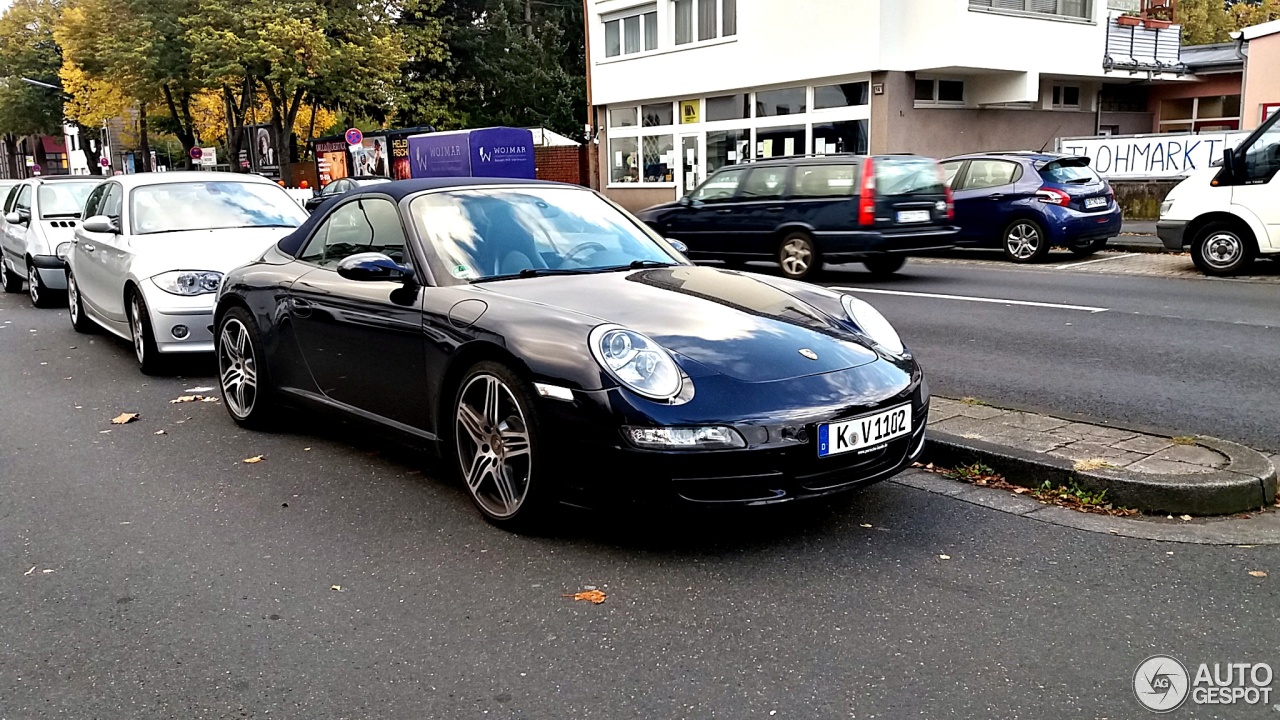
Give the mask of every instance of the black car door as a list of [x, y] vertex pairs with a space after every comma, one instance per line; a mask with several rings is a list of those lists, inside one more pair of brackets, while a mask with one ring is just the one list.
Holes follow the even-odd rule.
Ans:
[[717, 172], [690, 194], [679, 212], [673, 214], [666, 234], [685, 243], [694, 257], [710, 254], [718, 255], [725, 251], [730, 232], [726, 227], [726, 217], [732, 214], [737, 190], [746, 168], [726, 168]]
[[342, 259], [361, 252], [381, 252], [404, 264], [413, 265], [398, 207], [387, 197], [366, 195], [335, 207], [317, 228], [297, 260], [315, 267], [294, 281], [289, 291], [289, 309], [300, 351], [320, 391], [331, 400], [384, 419], [421, 430], [428, 422], [421, 313], [421, 288], [415, 283], [396, 280], [357, 281], [340, 277], [335, 268]]

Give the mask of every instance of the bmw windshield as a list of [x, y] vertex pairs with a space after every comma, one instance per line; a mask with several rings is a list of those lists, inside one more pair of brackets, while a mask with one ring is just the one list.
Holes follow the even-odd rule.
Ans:
[[294, 228], [307, 218], [306, 212], [283, 189], [273, 184], [230, 181], [165, 183], [139, 186], [133, 190], [130, 204], [133, 233], [137, 235], [220, 229], [264, 227]]

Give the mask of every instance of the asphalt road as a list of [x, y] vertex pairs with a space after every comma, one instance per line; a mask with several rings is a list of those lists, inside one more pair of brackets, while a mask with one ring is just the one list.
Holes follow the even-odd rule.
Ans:
[[[212, 384], [207, 363], [189, 364], [185, 377], [145, 378], [122, 341], [75, 335], [61, 311], [33, 311], [21, 296], [4, 295], [0, 305], [0, 718], [734, 718], [1112, 718], [1145, 716], [1130, 689], [1135, 668], [1152, 653], [1171, 653], [1186, 662], [1279, 662], [1276, 627], [1280, 554], [1276, 548], [1187, 546], [1133, 540], [1048, 525], [890, 483], [833, 503], [725, 515], [566, 513], [557, 532], [541, 537], [512, 536], [480, 521], [460, 487], [428, 459], [380, 443], [348, 426], [300, 418], [289, 433], [250, 433], [233, 426], [220, 403], [169, 403], [192, 387]], [[1177, 717], [1276, 717], [1273, 708], [1182, 708]], [[900, 323], [936, 314], [936, 328], [964, 312], [887, 304]], [[956, 382], [938, 343], [923, 346], [941, 389]], [[561, 596], [597, 585], [609, 598], [598, 607]], [[1039, 336], [1086, 316], [1046, 315]], [[108, 421], [122, 412], [141, 413], [138, 421], [118, 427]]]
[[[841, 266], [823, 276], [824, 284], [867, 289], [858, 295], [882, 310], [920, 357], [935, 393], [953, 397], [975, 397], [998, 405], [1098, 421], [1169, 435], [1204, 434], [1238, 442], [1272, 453], [1280, 452], [1276, 410], [1280, 405], [1277, 360], [1280, 356], [1280, 285], [1273, 282], [1250, 282], [1111, 274], [1073, 265], [1075, 261], [1026, 269], [1001, 261], [976, 263], [913, 259], [898, 277], [876, 282], [855, 266]], [[1271, 272], [1279, 263], [1257, 263], [1262, 271]], [[977, 302], [974, 298], [1015, 302]]]

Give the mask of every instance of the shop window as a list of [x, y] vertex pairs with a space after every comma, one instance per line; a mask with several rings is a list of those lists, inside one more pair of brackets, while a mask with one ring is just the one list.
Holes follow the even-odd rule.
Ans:
[[610, 183], [635, 183], [640, 182], [640, 174], [638, 146], [638, 139], [633, 137], [611, 138], [609, 142], [610, 158]]
[[745, 162], [750, 159], [750, 129], [739, 129], [707, 132], [706, 138], [707, 171], [712, 172], [726, 165], [733, 165]]
[[1161, 132], [1200, 132], [1238, 129], [1241, 115], [1241, 96], [1236, 95], [1164, 100], [1160, 102], [1160, 121], [1159, 126]]
[[659, 136], [648, 136], [641, 138], [643, 147], [643, 174], [644, 182], [651, 183], [674, 182], [675, 162], [675, 155], [672, 135], [661, 135]]
[[862, 119], [849, 121], [817, 124], [813, 125], [813, 154], [826, 154], [849, 153], [863, 155], [868, 152], [868, 135], [869, 120]]
[[947, 80], [918, 78], [915, 83], [915, 106], [959, 106], [964, 104], [964, 82], [959, 80]]
[[802, 114], [806, 112], [806, 89], [802, 87], [797, 87], [756, 93], [756, 117], [766, 117]]
[[857, 82], [834, 85], [816, 86], [814, 90], [814, 109], [822, 109], [868, 105], [869, 83], [865, 82]]
[[609, 108], [609, 128], [632, 127], [637, 126], [637, 109], [634, 107], [625, 107], [621, 108]]
[[756, 158], [764, 159], [796, 155], [804, 152], [806, 130], [804, 125], [756, 129]]
[[642, 106], [641, 111], [643, 126], [648, 127], [659, 127], [670, 126], [674, 124], [673, 103], [662, 103], [660, 104], [651, 104]]
[[683, 45], [698, 41], [706, 41], [736, 35], [736, 0], [673, 0], [673, 6], [675, 25], [675, 45]]
[[610, 18], [605, 21], [605, 57], [617, 57], [657, 49], [658, 43], [657, 11], [649, 8], [647, 11], [637, 12], [623, 16]]
[[1052, 109], [1079, 109], [1081, 105], [1080, 101], [1081, 91], [1079, 87], [1075, 86], [1054, 85], [1052, 88]]
[[730, 95], [707, 98], [705, 104], [706, 121], [717, 121], [742, 119], [750, 117], [749, 95], [745, 94]]
[[701, 202], [724, 202], [732, 199], [736, 193], [738, 185], [746, 171], [742, 169], [728, 169], [715, 174], [692, 193], [692, 199]]

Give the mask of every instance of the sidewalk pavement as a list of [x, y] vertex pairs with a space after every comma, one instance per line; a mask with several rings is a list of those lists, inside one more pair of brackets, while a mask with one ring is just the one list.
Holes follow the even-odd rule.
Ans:
[[1232, 514], [1272, 506], [1276, 496], [1276, 471], [1271, 461], [1252, 449], [1204, 436], [1169, 438], [981, 404], [935, 397], [931, 403], [928, 456], [935, 464], [952, 467], [978, 461], [1003, 474], [1009, 482], [1034, 488], [1048, 481], [1054, 486], [1075, 484], [1088, 490], [1108, 492], [1107, 497], [1118, 505], [1146, 511], [1201, 515]]
[[1155, 221], [1135, 220], [1125, 220], [1122, 225], [1121, 234], [1108, 242], [1109, 249], [1131, 252], [1164, 252], [1165, 248], [1156, 234], [1156, 225]]

